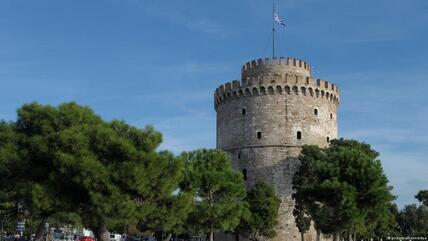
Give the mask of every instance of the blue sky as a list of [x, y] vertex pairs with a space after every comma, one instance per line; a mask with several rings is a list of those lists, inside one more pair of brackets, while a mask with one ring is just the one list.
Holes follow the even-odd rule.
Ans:
[[[213, 108], [213, 92], [217, 86], [227, 81], [240, 78], [240, 67], [246, 61], [271, 55], [271, 1], [249, 0], [242, 1], [226, 0], [207, 1], [187, 0], [160, 1], [156, 0], [37, 0], [0, 0], [0, 118], [10, 120], [16, 118], [16, 109], [24, 103], [36, 101], [46, 104], [56, 104], [66, 101], [75, 101], [91, 107], [106, 119], [122, 119], [141, 127], [151, 124], [165, 135], [162, 147], [177, 153], [202, 147], [215, 148], [215, 112]], [[341, 104], [339, 114], [339, 136], [368, 142], [381, 153], [381, 159], [394, 190], [399, 205], [415, 202], [414, 195], [419, 189], [428, 189], [428, 60], [428, 0], [328, 0], [277, 0], [276, 5], [287, 25], [286, 29], [278, 29], [277, 54], [305, 59], [313, 66], [314, 76], [335, 82], [341, 88]]]

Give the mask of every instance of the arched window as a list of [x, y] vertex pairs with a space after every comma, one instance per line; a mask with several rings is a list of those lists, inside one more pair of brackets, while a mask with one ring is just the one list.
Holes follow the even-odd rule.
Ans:
[[258, 95], [258, 90], [255, 86], [252, 90], [252, 94], [254, 95]]
[[293, 94], [298, 94], [298, 87], [297, 86], [293, 86], [292, 89], [292, 91], [295, 93]]
[[318, 115], [318, 111], [315, 107], [314, 111], [314, 115]]
[[250, 91], [247, 87], [245, 90], [245, 95], [248, 96], [250, 95]]
[[247, 180], [247, 170], [245, 169], [243, 169], [242, 172], [244, 180]]
[[333, 115], [334, 114], [330, 113], [330, 119], [333, 119]]
[[330, 138], [328, 137], [326, 138], [327, 142], [330, 142]]
[[257, 139], [261, 139], [262, 138], [262, 134], [261, 131], [258, 131], [257, 134]]
[[305, 87], [301, 87], [301, 93], [304, 95], [306, 95], [306, 88]]
[[244, 108], [242, 108], [242, 115], [245, 115], [246, 113], [246, 109]]
[[297, 138], [298, 140], [302, 139], [302, 135], [301, 131], [297, 131]]

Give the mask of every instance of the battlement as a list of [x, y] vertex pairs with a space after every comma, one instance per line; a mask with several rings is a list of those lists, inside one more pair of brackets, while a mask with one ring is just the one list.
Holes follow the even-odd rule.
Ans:
[[323, 99], [339, 105], [340, 93], [339, 88], [334, 84], [326, 80], [314, 79], [311, 74], [311, 69], [310, 65], [303, 61], [298, 59], [281, 57], [272, 59], [268, 58], [255, 60], [246, 63], [241, 69], [242, 79], [229, 82], [222, 85], [217, 88], [214, 94], [215, 106], [225, 101], [235, 98], [250, 96], [273, 94], [282, 94], [306, 96]]
[[[299, 156], [303, 145], [316, 145], [321, 148], [329, 146], [330, 141], [338, 137], [337, 127], [338, 115], [337, 111], [340, 103], [340, 95], [339, 88], [334, 84], [326, 80], [316, 79], [312, 76], [311, 66], [302, 60], [281, 57], [260, 59], [247, 62], [242, 68], [240, 78], [220, 85], [214, 92], [214, 106], [216, 113], [216, 147], [227, 151], [235, 170], [243, 173], [248, 187], [252, 187], [261, 180], [265, 181], [274, 187], [276, 195], [280, 198], [281, 202], [278, 219], [280, 228], [277, 240], [293, 240], [299, 238], [299, 231], [295, 224], [292, 211], [295, 204], [292, 196], [293, 192], [292, 179], [295, 172], [299, 166]], [[316, 231], [312, 226], [307, 235], [315, 237]]]
[[334, 84], [328, 81], [319, 79], [314, 79], [311, 77], [305, 77], [294, 75], [290, 75], [286, 74], [285, 76], [273, 76], [269, 79], [261, 78], [253, 79], [255, 78], [246, 79], [241, 81], [235, 80], [231, 81], [219, 86], [215, 91], [214, 96], [215, 102], [215, 106], [225, 101], [235, 98], [250, 96], [274, 94], [299, 95], [322, 99], [338, 105], [339, 104], [340, 96], [339, 88]]
[[287, 58], [283, 57], [278, 58], [269, 58], [254, 60], [250, 61], [243, 65], [241, 71], [242, 79], [249, 77], [266, 73], [284, 74], [288, 72], [289, 73], [299, 73], [306, 76], [311, 76], [311, 68], [309, 64], [302, 60], [300, 60], [290, 57]]

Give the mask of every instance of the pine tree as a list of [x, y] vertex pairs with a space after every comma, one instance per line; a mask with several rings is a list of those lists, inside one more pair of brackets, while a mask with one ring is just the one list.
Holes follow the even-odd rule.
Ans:
[[341, 235], [353, 236], [357, 233], [363, 236], [372, 236], [385, 234], [385, 229], [394, 229], [393, 216], [390, 211], [394, 197], [391, 193], [391, 189], [388, 185], [388, 181], [384, 173], [380, 162], [377, 158], [379, 154], [367, 144], [351, 140], [332, 140], [329, 147], [322, 149], [315, 146], [304, 146], [300, 158], [302, 162], [300, 169], [293, 178], [293, 186], [296, 191], [294, 196], [297, 203], [295, 213], [297, 220], [303, 211], [298, 209], [303, 207], [305, 212], [315, 222], [315, 228], [327, 234], [332, 234], [334, 239]]
[[418, 194], [414, 197], [417, 199], [426, 206], [428, 207], [428, 190], [422, 190], [418, 192]]
[[[122, 121], [105, 121], [88, 107], [83, 107], [75, 103], [65, 103], [56, 107], [31, 103], [19, 108], [17, 121], [13, 124], [15, 135], [15, 147], [18, 152], [20, 164], [17, 173], [20, 173], [19, 193], [26, 211], [34, 218], [40, 219], [39, 230], [36, 240], [42, 236], [43, 226], [47, 220], [57, 217], [73, 217], [77, 213], [83, 225], [92, 229], [99, 241], [109, 241], [107, 228], [123, 225], [135, 225], [144, 216], [156, 211], [158, 200], [171, 196], [174, 191], [178, 189], [178, 181], [183, 175], [183, 161], [168, 153], [160, 153], [156, 151], [162, 140], [161, 134], [150, 127], [140, 129], [129, 125]], [[7, 148], [3, 144], [0, 148]]]
[[247, 237], [251, 240], [264, 240], [273, 238], [277, 235], [275, 230], [278, 223], [278, 212], [280, 204], [280, 199], [276, 196], [275, 192], [272, 187], [267, 184], [263, 182], [259, 182], [253, 187], [248, 192], [246, 200], [249, 205], [249, 214], [243, 218], [239, 227], [239, 233], [243, 236]]
[[224, 231], [233, 231], [239, 224], [242, 216], [247, 212], [248, 205], [245, 201], [246, 192], [243, 178], [240, 172], [233, 171], [228, 154], [220, 150], [207, 150], [204, 149], [184, 154], [188, 164], [186, 169], [188, 173], [187, 187], [195, 189], [195, 206], [190, 218], [194, 223], [188, 224], [200, 228], [204, 232], [208, 233], [209, 240], [213, 241], [215, 232]]

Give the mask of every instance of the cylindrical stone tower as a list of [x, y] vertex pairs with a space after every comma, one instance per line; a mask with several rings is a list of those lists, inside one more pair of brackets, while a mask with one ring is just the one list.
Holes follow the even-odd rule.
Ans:
[[[246, 63], [242, 68], [242, 76], [241, 81], [235, 80], [220, 86], [214, 93], [215, 109], [217, 113], [217, 147], [226, 151], [230, 154], [234, 168], [242, 172], [249, 187], [260, 181], [268, 182], [275, 188], [277, 195], [281, 198], [280, 217], [277, 233], [277, 237], [273, 240], [289, 241], [300, 240], [300, 236], [293, 217], [292, 182], [292, 177], [299, 165], [298, 156], [302, 145], [307, 144], [317, 145], [322, 147], [327, 146], [330, 140], [337, 138], [337, 110], [339, 103], [339, 91], [336, 85], [319, 79], [315, 80], [312, 76], [310, 66], [303, 61], [291, 58], [260, 59]], [[307, 232], [306, 241], [315, 241], [315, 236], [314, 230]]]

